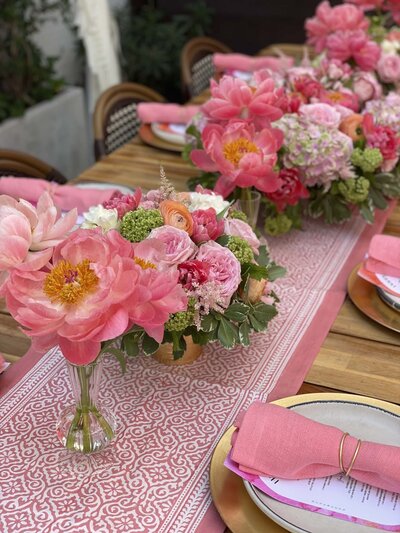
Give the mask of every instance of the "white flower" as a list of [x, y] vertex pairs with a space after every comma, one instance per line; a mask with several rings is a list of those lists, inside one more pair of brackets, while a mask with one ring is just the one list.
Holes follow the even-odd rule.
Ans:
[[104, 232], [107, 232], [112, 229], [117, 229], [119, 225], [117, 208], [107, 209], [100, 205], [90, 207], [88, 212], [83, 213], [84, 221], [81, 226], [81, 228], [86, 229], [93, 229], [99, 227], [101, 227]]
[[221, 195], [213, 194], [205, 194], [194, 192], [190, 193], [191, 202], [188, 209], [192, 212], [200, 209], [205, 210], [209, 208], [214, 208], [217, 214], [221, 212], [229, 206], [230, 202], [224, 200]]
[[396, 54], [400, 49], [400, 41], [384, 40], [381, 43], [381, 48], [384, 54]]

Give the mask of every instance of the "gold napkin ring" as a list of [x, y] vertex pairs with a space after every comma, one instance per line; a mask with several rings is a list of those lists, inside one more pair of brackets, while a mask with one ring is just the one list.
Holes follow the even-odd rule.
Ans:
[[354, 452], [349, 466], [346, 471], [345, 467], [344, 469], [343, 460], [343, 453], [344, 443], [349, 433], [343, 433], [343, 434], [340, 441], [339, 448], [339, 465], [341, 472], [347, 476], [347, 478], [350, 474], [350, 473], [353, 468], [359, 452], [362, 442], [359, 438], [356, 448]]

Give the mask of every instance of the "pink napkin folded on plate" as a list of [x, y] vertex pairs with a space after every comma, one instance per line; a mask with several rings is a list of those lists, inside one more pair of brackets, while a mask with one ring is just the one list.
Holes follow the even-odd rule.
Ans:
[[280, 71], [292, 67], [294, 64], [294, 59], [290, 57], [281, 57], [281, 58], [269, 56], [254, 57], [241, 54], [225, 54], [217, 53], [213, 55], [214, 66], [215, 66], [217, 70], [237, 70], [247, 72], [254, 72], [254, 71], [267, 68], [273, 71]]
[[387, 235], [375, 235], [371, 240], [368, 252], [368, 257], [364, 264], [365, 268], [371, 272], [388, 276], [400, 278], [400, 238]]
[[200, 106], [193, 105], [183, 106], [176, 104], [152, 103], [142, 102], [137, 105], [137, 112], [140, 120], [145, 123], [161, 122], [183, 124], [187, 124], [200, 109]]
[[118, 189], [83, 189], [69, 185], [60, 185], [54, 182], [38, 179], [11, 177], [0, 177], [0, 194], [8, 195], [18, 199], [21, 198], [30, 202], [36, 204], [40, 196], [44, 191], [48, 191], [51, 195], [56, 206], [64, 211], [68, 211], [76, 207], [79, 213], [86, 211], [92, 206], [103, 203], [111, 198], [114, 194], [118, 192]]
[[[339, 447], [344, 432], [340, 429], [311, 420], [291, 410], [272, 404], [254, 402], [235, 424], [238, 428], [232, 438], [232, 447], [231, 458], [242, 471], [256, 475], [267, 475], [285, 479], [301, 479], [323, 477], [338, 474], [341, 470], [339, 464]], [[386, 490], [396, 492], [400, 492], [400, 447], [363, 441], [350, 474], [352, 478]], [[349, 467], [358, 442], [357, 438], [347, 435], [343, 448], [343, 464], [345, 468]]]

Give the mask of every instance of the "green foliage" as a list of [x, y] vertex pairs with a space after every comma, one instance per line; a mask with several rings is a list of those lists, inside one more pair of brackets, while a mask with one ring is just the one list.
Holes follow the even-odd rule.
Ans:
[[27, 108], [37, 103], [51, 98], [57, 94], [63, 86], [63, 81], [56, 76], [54, 68], [57, 57], [46, 57], [33, 41], [33, 37], [43, 23], [57, 13], [61, 11], [64, 16], [68, 15], [69, 0], [9, 0], [0, 4], [0, 34], [1, 38], [0, 59], [0, 122], [8, 118], [19, 116], [23, 114]]
[[202, 0], [198, 0], [195, 2], [185, 3], [185, 13], [175, 15], [168, 19], [163, 12], [152, 5], [147, 5], [138, 10], [133, 10], [129, 5], [118, 13], [117, 18], [120, 30], [123, 61], [123, 67], [128, 80], [148, 85], [171, 100], [177, 100], [176, 94], [180, 92], [180, 53], [185, 43], [192, 37], [204, 35], [211, 26], [213, 10]]

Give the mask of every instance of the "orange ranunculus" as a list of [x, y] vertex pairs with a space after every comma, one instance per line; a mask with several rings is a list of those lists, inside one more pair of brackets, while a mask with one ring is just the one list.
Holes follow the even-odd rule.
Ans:
[[185, 231], [191, 236], [193, 232], [193, 221], [192, 216], [188, 209], [181, 203], [176, 201], [170, 200], [163, 200], [160, 205], [159, 208], [165, 224]]
[[362, 126], [363, 118], [362, 114], [352, 114], [342, 120], [339, 127], [340, 131], [341, 131], [348, 136], [354, 141], [357, 141], [363, 138]]

